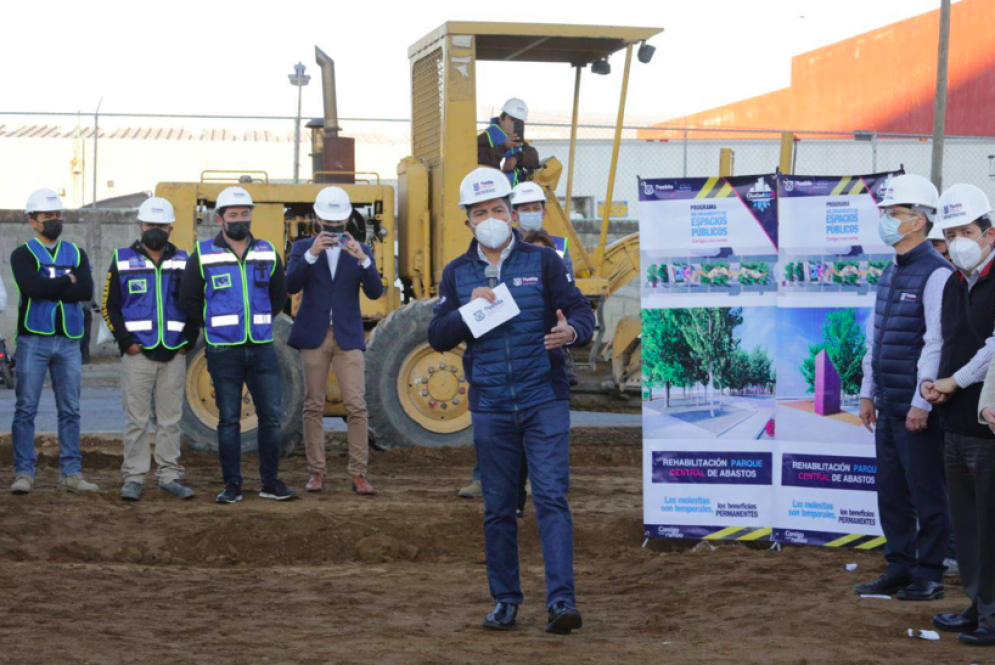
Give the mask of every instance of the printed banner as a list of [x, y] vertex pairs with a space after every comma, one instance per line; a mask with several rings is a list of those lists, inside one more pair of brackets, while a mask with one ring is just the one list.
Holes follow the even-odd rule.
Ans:
[[779, 176], [778, 185], [781, 242], [779, 275], [776, 433], [781, 478], [775, 484], [775, 538], [789, 542], [826, 545], [847, 537], [851, 543], [866, 542], [861, 536], [881, 537], [877, 507], [874, 435], [862, 426], [859, 416], [859, 393], [863, 376], [862, 363], [871, 329], [878, 280], [895, 253], [878, 236], [879, 214], [876, 206], [892, 172], [854, 177]]
[[893, 173], [853, 177], [763, 176], [639, 180], [639, 205], [641, 260], [644, 460], [644, 522], [646, 536], [753, 540], [771, 538], [786, 542], [871, 548], [883, 544], [877, 512], [873, 435], [862, 427], [858, 416], [861, 367], [878, 279], [894, 254], [878, 237], [877, 196]]
[[772, 523], [774, 463], [773, 436], [777, 285], [777, 214], [775, 177], [767, 176], [639, 181], [640, 251], [641, 255], [645, 528], [647, 536], [755, 540], [770, 537]]

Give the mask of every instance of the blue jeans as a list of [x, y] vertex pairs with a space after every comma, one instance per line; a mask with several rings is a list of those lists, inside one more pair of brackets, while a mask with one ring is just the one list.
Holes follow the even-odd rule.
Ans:
[[[521, 460], [517, 506], [518, 510], [524, 510], [527, 504], [527, 490], [526, 486], [528, 479], [528, 467], [526, 458], [523, 454]], [[479, 456], [472, 471], [472, 480], [480, 482], [482, 477], [480, 469]]]
[[566, 495], [569, 488], [569, 401], [556, 401], [514, 413], [473, 413], [474, 440], [482, 475], [485, 549], [490, 592], [495, 601], [516, 604], [524, 602], [520, 584], [516, 511], [522, 455], [526, 458], [540, 534], [546, 577], [546, 607], [561, 600], [575, 606], [573, 562], [573, 526]]
[[20, 474], [34, 475], [37, 456], [34, 444], [35, 434], [35, 420], [46, 375], [50, 375], [58, 413], [58, 430], [61, 475], [66, 476], [80, 474], [82, 470], [82, 458], [79, 447], [80, 429], [80, 413], [79, 408], [81, 373], [81, 349], [79, 341], [60, 336], [20, 335], [17, 340], [16, 355], [16, 404], [12, 427], [15, 475]]
[[247, 385], [255, 406], [258, 419], [258, 438], [260, 477], [264, 487], [277, 479], [280, 447], [281, 394], [280, 371], [273, 343], [253, 346], [206, 346], [208, 370], [214, 385], [216, 403], [219, 413], [218, 436], [220, 461], [224, 484], [241, 486], [243, 481], [240, 471], [241, 447], [240, 425], [243, 384]]

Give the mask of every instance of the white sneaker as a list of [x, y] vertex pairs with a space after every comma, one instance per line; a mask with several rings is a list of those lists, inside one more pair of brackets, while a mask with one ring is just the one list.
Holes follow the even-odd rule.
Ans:
[[34, 476], [26, 474], [18, 474], [10, 488], [11, 493], [16, 494], [26, 494], [31, 492], [33, 488]]
[[62, 476], [58, 482], [57, 489], [61, 491], [78, 492], [95, 492], [100, 490], [98, 486], [85, 480], [81, 473], [69, 476]]
[[477, 480], [472, 480], [471, 484], [460, 489], [459, 492], [459, 496], [463, 498], [480, 498], [483, 496], [482, 491], [481, 481]]

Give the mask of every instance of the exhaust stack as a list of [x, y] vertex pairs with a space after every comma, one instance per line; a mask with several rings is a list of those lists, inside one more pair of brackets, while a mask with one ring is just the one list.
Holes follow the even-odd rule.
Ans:
[[325, 171], [346, 172], [326, 175], [316, 175], [313, 180], [317, 183], [355, 183], [355, 142], [353, 138], [340, 136], [341, 127], [338, 122], [337, 99], [334, 60], [316, 46], [315, 51], [316, 62], [321, 69], [322, 77], [323, 109], [324, 120], [320, 123], [315, 122], [309, 123], [313, 133], [312, 167], [314, 172]]

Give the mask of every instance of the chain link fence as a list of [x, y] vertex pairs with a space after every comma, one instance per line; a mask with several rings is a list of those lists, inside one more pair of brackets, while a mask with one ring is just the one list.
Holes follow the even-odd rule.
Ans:
[[[117, 196], [154, 190], [157, 182], [197, 180], [208, 169], [264, 170], [272, 181], [292, 182], [296, 117], [126, 114], [60, 114], [0, 112], [0, 208], [19, 208], [29, 192], [43, 184], [61, 190], [74, 208]], [[624, 126], [612, 207], [612, 219], [636, 219], [636, 177], [707, 177], [719, 174], [720, 151], [726, 147], [733, 152], [733, 172], [737, 175], [772, 173], [780, 161], [781, 130], [748, 130], [643, 126]], [[901, 135], [870, 131], [839, 133], [816, 131], [794, 132], [794, 172], [803, 175], [851, 175], [899, 169], [929, 175], [932, 143], [928, 135]], [[575, 218], [598, 219], [605, 201], [615, 126], [584, 124], [579, 126], [571, 209]], [[412, 153], [412, 130], [408, 119], [341, 118], [344, 135], [356, 138], [356, 170], [376, 172], [386, 182], [395, 181], [398, 161]], [[965, 182], [980, 186], [995, 201], [995, 137], [946, 137], [943, 185]], [[565, 168], [556, 194], [566, 196], [570, 124], [537, 122], [527, 125], [527, 137], [543, 159], [555, 155]], [[303, 182], [311, 178], [311, 131], [301, 119], [300, 177]], [[478, 123], [480, 132], [489, 124], [484, 118]]]
[[[612, 219], [637, 219], [637, 178], [713, 177], [720, 173], [720, 155], [723, 148], [732, 150], [734, 175], [770, 174], [778, 168], [781, 151], [781, 131], [626, 127], [623, 132], [612, 209]], [[871, 132], [835, 133], [808, 131], [794, 132], [793, 151], [794, 173], [801, 175], [856, 175], [901, 169], [929, 177], [931, 170], [932, 137], [927, 135], [905, 135]], [[611, 158], [614, 127], [587, 127], [579, 133], [571, 207], [576, 219], [599, 219], [607, 193], [607, 179]], [[958, 183], [970, 183], [981, 187], [995, 202], [995, 137], [946, 137], [944, 152], [943, 187]], [[566, 194], [566, 166], [569, 154], [569, 136], [554, 138], [537, 138], [534, 142], [542, 158], [554, 156], [564, 163], [565, 170], [557, 191], [562, 199]]]

